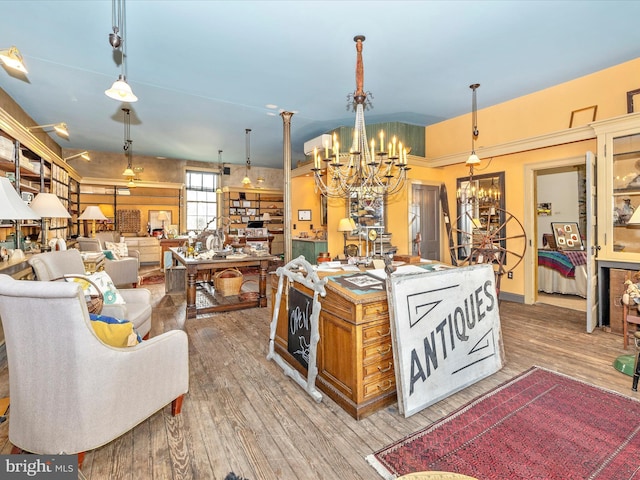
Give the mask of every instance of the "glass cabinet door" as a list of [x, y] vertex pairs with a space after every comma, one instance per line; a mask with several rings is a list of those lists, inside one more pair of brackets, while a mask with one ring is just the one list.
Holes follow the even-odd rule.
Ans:
[[612, 199], [611, 203], [613, 228], [612, 235], [612, 246], [613, 252], [640, 253], [640, 133], [614, 137], [612, 141], [613, 152], [612, 157]]

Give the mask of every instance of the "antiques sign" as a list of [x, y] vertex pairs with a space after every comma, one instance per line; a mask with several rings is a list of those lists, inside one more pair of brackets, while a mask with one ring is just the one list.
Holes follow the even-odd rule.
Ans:
[[435, 272], [391, 276], [387, 283], [394, 351], [394, 360], [397, 383], [399, 411], [407, 417], [440, 400], [500, 370], [504, 362], [504, 356], [494, 272], [490, 263]]

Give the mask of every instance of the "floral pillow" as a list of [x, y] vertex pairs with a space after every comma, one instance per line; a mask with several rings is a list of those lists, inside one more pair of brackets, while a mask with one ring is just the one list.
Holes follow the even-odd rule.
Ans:
[[118, 258], [128, 257], [128, 249], [127, 244], [123, 242], [119, 243], [110, 242], [106, 241], [105, 244], [105, 248], [112, 251]]
[[104, 297], [104, 305], [115, 304], [125, 304], [125, 300], [114, 285], [109, 275], [104, 270], [90, 275], [81, 275], [65, 278], [69, 282], [76, 282], [81, 284], [85, 296], [97, 295], [98, 293], [92, 284], [85, 279], [91, 280], [98, 288]]

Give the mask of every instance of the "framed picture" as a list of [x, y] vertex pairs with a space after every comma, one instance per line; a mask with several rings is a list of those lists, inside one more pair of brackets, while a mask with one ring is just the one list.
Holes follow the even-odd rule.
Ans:
[[298, 210], [298, 220], [301, 221], [311, 221], [311, 210]]
[[158, 218], [162, 211], [168, 218], [164, 220], [164, 227], [167, 227], [172, 224], [172, 212], [169, 210], [149, 210], [149, 221], [150, 227], [152, 232], [157, 229], [163, 229], [163, 221]]
[[555, 240], [556, 245], [558, 250], [585, 250], [582, 241], [577, 222], [552, 222], [551, 226]]
[[232, 202], [232, 206], [235, 207], [240, 207], [240, 201], [238, 200], [233, 200]]
[[250, 219], [250, 217], [246, 216], [242, 216], [241, 219], [241, 223], [249, 223]]

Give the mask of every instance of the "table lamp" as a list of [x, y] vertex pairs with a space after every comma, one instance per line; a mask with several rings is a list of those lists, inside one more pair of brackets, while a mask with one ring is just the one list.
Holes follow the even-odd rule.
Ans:
[[267, 223], [271, 221], [271, 218], [270, 213], [266, 212], [262, 214], [262, 219], [264, 223]]
[[161, 221], [162, 225], [162, 238], [166, 238], [165, 227], [165, 221], [170, 220], [170, 219], [166, 211], [160, 211], [157, 217], [158, 221]]
[[[0, 220], [39, 220], [40, 218], [20, 197], [8, 178], [4, 177], [0, 177]], [[16, 231], [16, 248], [20, 249], [20, 230], [17, 226]]]
[[92, 220], [92, 225], [91, 238], [95, 238], [95, 228], [96, 220], [102, 220], [104, 221], [109, 219], [105, 216], [99, 206], [87, 206], [83, 213], [77, 218], [80, 220]]
[[64, 205], [61, 202], [57, 195], [50, 193], [41, 192], [36, 195], [30, 206], [33, 211], [41, 217], [42, 221], [42, 249], [44, 250], [48, 249], [48, 222], [53, 218], [71, 218], [71, 216]]
[[346, 246], [347, 232], [353, 231], [356, 227], [355, 222], [352, 218], [348, 217], [340, 219], [338, 227], [338, 232], [343, 232], [344, 238], [344, 246], [343, 251], [346, 256]]

